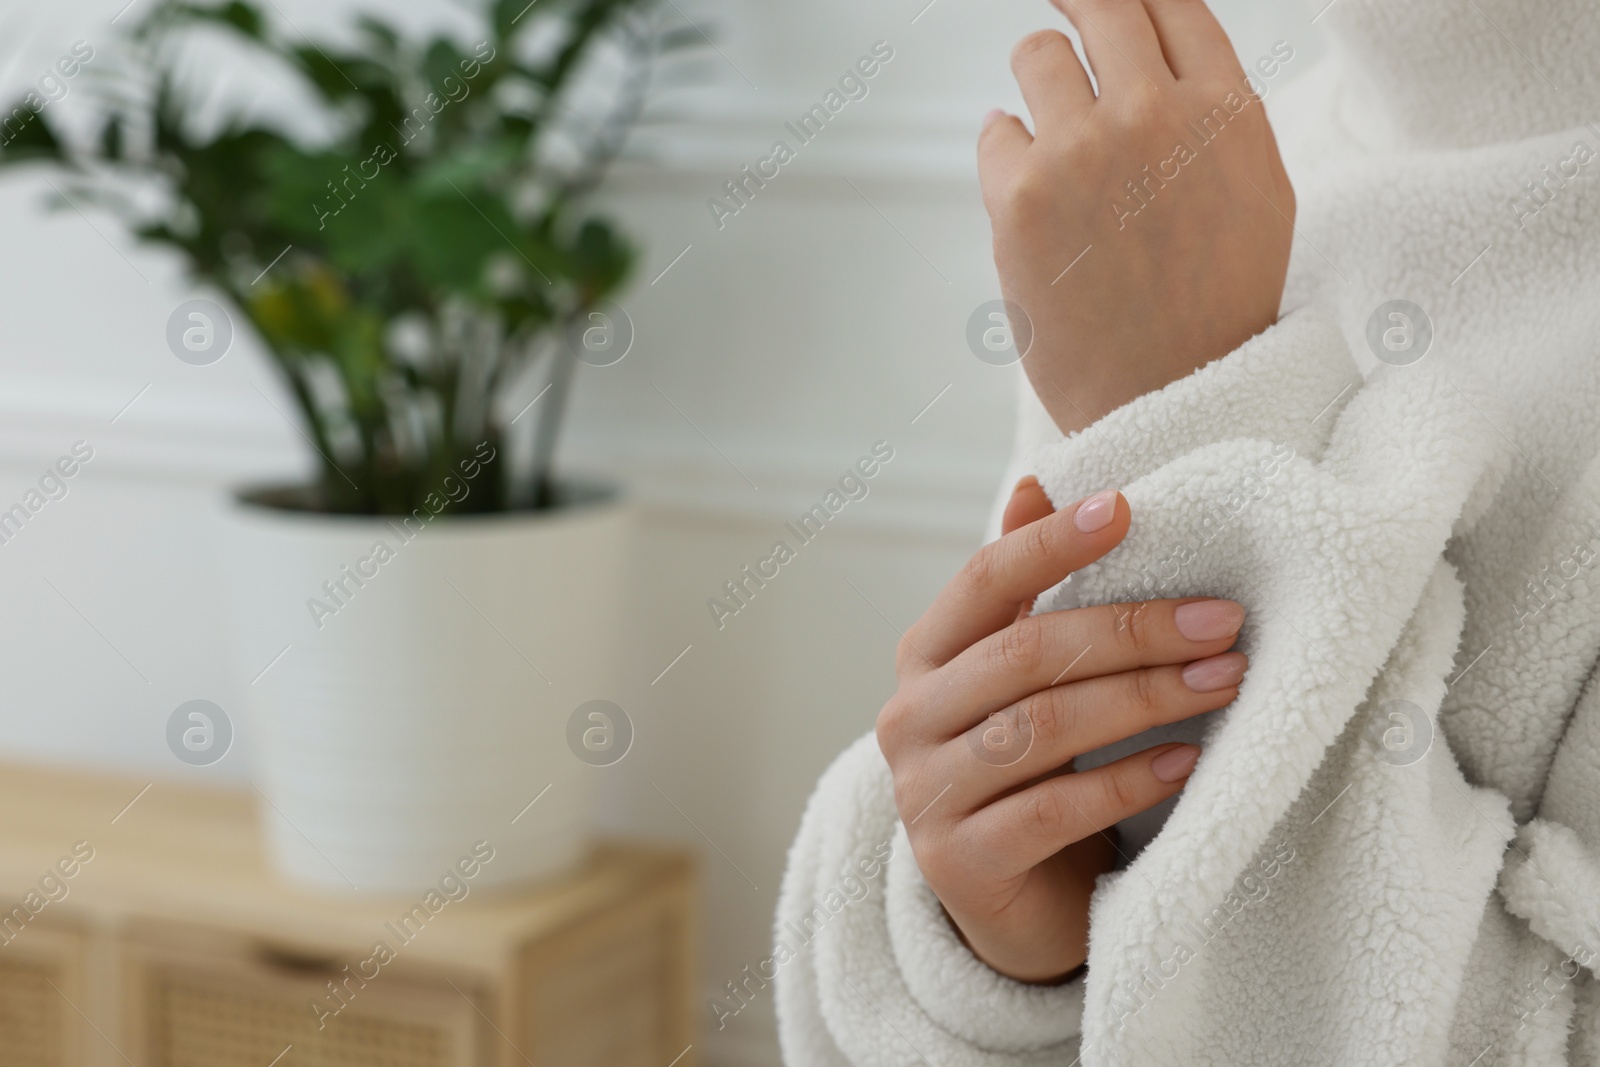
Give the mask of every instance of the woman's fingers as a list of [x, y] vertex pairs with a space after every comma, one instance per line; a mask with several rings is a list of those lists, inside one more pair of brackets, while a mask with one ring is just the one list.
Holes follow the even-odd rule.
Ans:
[[1021, 607], [1077, 570], [1102, 557], [1121, 541], [1130, 524], [1128, 504], [1116, 491], [1104, 491], [1025, 526], [983, 547], [942, 591], [928, 611], [906, 633], [897, 661], [902, 674], [914, 675], [943, 666], [972, 645], [1014, 623]]
[[1225, 82], [1242, 83], [1244, 73], [1229, 39], [1207, 4], [1193, 0], [1143, 0], [1169, 68], [1178, 79], [1207, 79], [1220, 83]]
[[[1001, 528], [1002, 536], [1054, 514], [1055, 508], [1033, 474], [1029, 475], [1019, 481], [1002, 515]], [[1031, 611], [1034, 603], [1031, 599], [1019, 607], [1016, 618], [1026, 617]]]
[[1028, 475], [1018, 482], [1003, 513], [1001, 524], [1002, 536], [1054, 514], [1055, 509], [1034, 475]]
[[1156, 805], [1182, 789], [1201, 752], [1197, 745], [1176, 744], [1155, 747], [1088, 771], [1055, 776], [1007, 796], [953, 823], [953, 844], [957, 852], [968, 855], [996, 880], [1024, 874], [1063, 848]]
[[986, 115], [978, 144], [978, 172], [986, 209], [992, 213], [998, 209], [1002, 191], [1009, 187], [1011, 179], [1033, 139], [1020, 119], [997, 109]]
[[1057, 30], [1040, 30], [1021, 39], [1011, 53], [1011, 67], [1038, 131], [1070, 130], [1095, 102], [1095, 93], [1090, 78], [1080, 62], [1069, 38]]
[[1043, 690], [992, 714], [933, 754], [926, 773], [932, 778], [956, 783], [945, 801], [953, 811], [971, 811], [1032, 780], [1058, 771], [1078, 756], [1151, 729], [1225, 707], [1235, 699], [1248, 662], [1243, 653], [1229, 652], [1183, 665], [1172, 665], [1093, 678]]
[[1175, 80], [1163, 55], [1160, 42], [1149, 15], [1141, 0], [1052, 0], [1053, 4], [1071, 21], [1078, 31], [1102, 98], [1114, 97], [1130, 89], [1162, 88]]
[[914, 733], [921, 740], [942, 742], [961, 734], [993, 713], [1040, 691], [1066, 683], [1150, 667], [1188, 663], [1230, 650], [1244, 619], [1244, 609], [1234, 601], [1194, 598], [1082, 608], [1027, 617], [973, 645], [939, 670], [916, 681], [906, 696], [916, 709]]

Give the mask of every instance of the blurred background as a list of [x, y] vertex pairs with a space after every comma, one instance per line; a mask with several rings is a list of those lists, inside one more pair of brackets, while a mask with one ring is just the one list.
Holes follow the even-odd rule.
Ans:
[[[642, 121], [594, 202], [640, 250], [629, 282], [612, 296], [634, 329], [627, 356], [609, 366], [578, 366], [557, 469], [621, 480], [633, 505], [627, 547], [606, 565], [622, 586], [622, 607], [595, 637], [616, 649], [600, 690], [632, 723], [632, 747], [612, 765], [587, 768], [599, 834], [679, 844], [697, 856], [693, 1054], [702, 1064], [777, 1064], [770, 988], [719, 1029], [709, 1002], [771, 949], [771, 918], [788, 845], [813, 782], [832, 757], [867, 729], [890, 691], [896, 640], [978, 544], [1008, 454], [1017, 371], [978, 360], [965, 339], [972, 311], [997, 296], [971, 146], [987, 109], [1023, 110], [1006, 65], [1011, 44], [1030, 29], [1066, 24], [1045, 2], [948, 0], [787, 5], [745, 0], [668, 0], [662, 20], [706, 35], [690, 76], [652, 88]], [[177, 255], [136, 241], [113, 215], [89, 205], [47, 212], [48, 178], [29, 167], [1, 172], [0, 508], [20, 500], [77, 441], [90, 443], [94, 458], [0, 550], [1, 755], [8, 764], [96, 769], [130, 781], [249, 788], [263, 751], [249, 711], [272, 650], [244, 667], [230, 635], [227, 569], [247, 566], [218, 525], [232, 487], [308, 477], [312, 455], [260, 338], [241, 322], [226, 358], [202, 367], [174, 359], [166, 329], [179, 304], [216, 295], [188, 278]], [[0, 2], [0, 99], [18, 98], [80, 40], [100, 51], [153, 0], [48, 4]], [[894, 451], [867, 486], [730, 618], [707, 605], [752, 566], [879, 441]], [[396, 0], [364, 8], [346, 0], [273, 0], [263, 10], [287, 34], [342, 40], [356, 11], [372, 10], [418, 34], [461, 26], [476, 0]], [[893, 51], [866, 87], [732, 216], [707, 204], [792, 134], [786, 131], [882, 41]], [[1286, 77], [1299, 77], [1320, 52], [1311, 8], [1250, 0], [1214, 4], [1246, 61], [1285, 39], [1298, 54]], [[176, 757], [167, 739], [173, 709], [198, 698], [235, 713], [226, 756], [199, 768]], [[15, 829], [40, 796], [19, 795], [4, 825]], [[79, 95], [73, 82], [53, 108], [70, 117]]]

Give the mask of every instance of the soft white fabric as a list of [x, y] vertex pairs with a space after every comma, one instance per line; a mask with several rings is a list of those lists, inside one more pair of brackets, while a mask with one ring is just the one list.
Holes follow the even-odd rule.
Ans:
[[[1182, 795], [1149, 818], [1123, 827], [1132, 862], [1102, 879], [1093, 901], [1088, 977], [1061, 988], [1026, 987], [987, 970], [958, 941], [917, 869], [894, 809], [890, 778], [870, 732], [841, 756], [819, 782], [791, 851], [778, 920], [811, 913], [848, 864], [887, 841], [895, 848], [882, 886], [836, 912], [778, 977], [779, 1034], [791, 1066], [1087, 1064], [1600, 1065], [1600, 683], [1592, 680], [1600, 643], [1600, 129], [1600, 9], [1593, 0], [1335, 0], [1318, 22], [1335, 37], [1335, 56], [1268, 103], [1299, 198], [1298, 234], [1281, 321], [1233, 354], [1063, 440], [1025, 389], [1013, 478], [1031, 468], [1058, 505], [1110, 486], [1128, 495], [1135, 520], [1123, 546], [1042, 600], [1037, 611], [1088, 603], [1199, 594], [1232, 597], [1246, 605], [1250, 673], [1232, 707], [1161, 735], [1201, 740], [1206, 751]], [[1379, 366], [1364, 337], [1372, 310], [1395, 297], [1420, 304], [1434, 321], [1433, 349], [1411, 366]], [[1096, 759], [1150, 745], [1149, 734]]]

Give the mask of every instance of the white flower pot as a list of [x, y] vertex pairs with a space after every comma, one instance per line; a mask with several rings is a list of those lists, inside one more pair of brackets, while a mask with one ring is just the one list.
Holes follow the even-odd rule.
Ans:
[[568, 746], [568, 722], [579, 705], [609, 695], [624, 576], [627, 511], [608, 493], [590, 490], [583, 502], [541, 512], [411, 518], [325, 515], [238, 501], [228, 510], [224, 543], [240, 666], [250, 678], [253, 706], [239, 727], [255, 735], [262, 816], [275, 863], [284, 876], [302, 884], [344, 891], [415, 893], [432, 885], [482, 839], [495, 849], [474, 885], [518, 883], [548, 877], [581, 860], [589, 840], [593, 770]]

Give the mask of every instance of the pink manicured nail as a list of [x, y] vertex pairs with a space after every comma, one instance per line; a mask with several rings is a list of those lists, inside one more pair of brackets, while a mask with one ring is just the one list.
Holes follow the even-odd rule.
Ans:
[[985, 129], [998, 119], [1004, 116], [1005, 112], [1000, 109], [992, 109], [983, 116], [981, 128]]
[[1174, 619], [1176, 627], [1182, 636], [1191, 641], [1200, 642], [1216, 640], [1236, 634], [1242, 625], [1244, 614], [1243, 606], [1231, 601], [1215, 599], [1188, 603], [1175, 608]]
[[1180, 673], [1186, 686], [1195, 692], [1202, 693], [1212, 692], [1236, 686], [1242, 680], [1247, 664], [1247, 658], [1241, 653], [1229, 652], [1188, 663]]
[[1150, 768], [1155, 777], [1162, 782], [1173, 783], [1186, 778], [1193, 770], [1201, 751], [1197, 746], [1185, 744], [1162, 753], [1152, 759]]
[[1116, 490], [1106, 490], [1089, 497], [1081, 503], [1074, 514], [1073, 523], [1080, 531], [1086, 533], [1094, 533], [1108, 526], [1114, 519], [1118, 494]]

